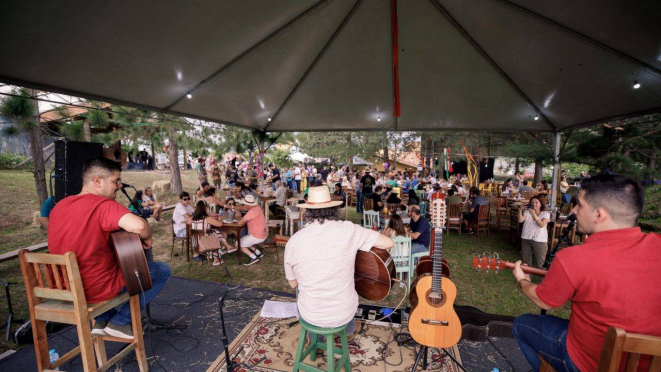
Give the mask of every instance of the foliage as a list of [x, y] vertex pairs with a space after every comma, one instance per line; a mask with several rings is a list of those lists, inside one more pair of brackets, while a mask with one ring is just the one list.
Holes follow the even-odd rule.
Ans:
[[274, 148], [269, 151], [265, 157], [265, 164], [274, 164], [280, 167], [289, 167], [293, 165], [293, 162], [290, 156], [290, 152], [286, 150], [278, 148]]
[[[27, 130], [34, 126], [34, 116], [38, 113], [38, 108], [36, 103], [33, 99], [29, 99], [30, 96], [25, 88], [20, 88], [12, 91], [13, 96], [5, 96], [0, 104], [0, 115], [10, 118], [15, 118], [18, 122], [18, 129]], [[7, 134], [16, 133], [19, 131], [8, 131]]]
[[661, 224], [661, 185], [651, 185], [646, 188], [645, 193], [645, 207], [641, 218], [649, 220], [656, 219], [657, 224]]
[[[7, 170], [15, 170], [17, 165], [26, 159], [25, 156], [12, 154], [8, 152], [0, 152], [0, 169]], [[22, 168], [28, 169], [32, 167], [31, 163], [26, 163]]]

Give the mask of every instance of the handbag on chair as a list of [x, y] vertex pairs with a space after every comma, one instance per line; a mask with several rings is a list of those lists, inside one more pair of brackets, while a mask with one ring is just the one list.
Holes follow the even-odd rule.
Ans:
[[207, 230], [206, 225], [203, 221], [203, 230], [205, 233], [205, 235], [198, 238], [198, 248], [200, 253], [204, 253], [209, 251], [213, 251], [221, 249], [221, 244], [215, 236], [211, 235], [206, 235]]

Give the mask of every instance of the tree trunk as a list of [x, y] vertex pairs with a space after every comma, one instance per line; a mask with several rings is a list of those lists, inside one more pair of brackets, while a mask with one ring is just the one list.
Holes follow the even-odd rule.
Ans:
[[[382, 162], [386, 163], [389, 162], [389, 155], [388, 142], [387, 133], [385, 130], [383, 133], [383, 157], [384, 161]], [[396, 163], [396, 158], [395, 160], [395, 165]]]
[[84, 119], [82, 124], [83, 126], [83, 140], [86, 142], [91, 142], [91, 135], [90, 124], [88, 119]]
[[[33, 120], [34, 124], [28, 130], [28, 135], [30, 144], [30, 148], [33, 160], [33, 169], [37, 194], [40, 207], [48, 197], [48, 191], [46, 183], [45, 170], [45, 164], [43, 154], [44, 143], [40, 123], [38, 103], [36, 103], [36, 114]], [[29, 95], [36, 97], [37, 95], [37, 90], [31, 90]]]
[[[173, 194], [179, 195], [183, 190], [180, 169], [178, 163], [178, 149], [177, 144], [175, 138], [176, 134], [173, 128], [168, 128], [169, 136], [169, 145], [168, 154], [170, 162], [170, 166], [171, 180], [170, 189]], [[184, 167], [187, 161], [185, 154], [185, 148], [184, 150]]]
[[646, 175], [646, 180], [653, 181], [655, 173], [655, 172], [657, 153], [655, 149], [653, 149], [650, 154], [648, 161]]
[[533, 187], [539, 183], [542, 180], [543, 166], [541, 161], [535, 161], [535, 169], [533, 183]]
[[[183, 147], [183, 169], [186, 170], [188, 169], [188, 156], [187, 151], [185, 147]], [[176, 164], [178, 165], [178, 161]]]

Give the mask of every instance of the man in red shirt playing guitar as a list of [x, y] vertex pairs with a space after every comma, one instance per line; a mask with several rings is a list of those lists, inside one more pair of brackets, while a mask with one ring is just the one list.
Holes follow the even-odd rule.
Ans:
[[[124, 290], [125, 284], [110, 238], [111, 232], [121, 229], [139, 235], [145, 249], [151, 248], [152, 236], [149, 224], [143, 219], [131, 213], [128, 208], [113, 200], [121, 187], [121, 168], [118, 163], [108, 159], [101, 158], [88, 160], [82, 168], [83, 185], [80, 193], [65, 198], [58, 202], [50, 215], [48, 235], [48, 248], [50, 253], [61, 254], [75, 251], [87, 303], [96, 303], [114, 298]], [[129, 302], [126, 302], [119, 311], [113, 309], [97, 317], [92, 336], [110, 335], [116, 337], [133, 339]], [[140, 295], [141, 309], [157, 295], [166, 283], [172, 272], [168, 264], [157, 262], [147, 262], [152, 282], [152, 288], [144, 291], [144, 296]]]
[[[580, 231], [590, 235], [583, 245], [566, 248], [558, 253], [542, 283], [538, 285], [531, 283], [529, 275], [523, 272], [520, 260], [516, 264], [513, 273], [524, 294], [540, 308], [549, 310], [563, 306], [567, 301], [571, 301], [571, 313], [569, 321], [552, 316], [526, 314], [516, 318], [513, 325], [513, 332], [524, 355], [534, 370], [540, 370], [539, 353], [559, 371], [595, 371], [607, 329], [612, 326], [621, 328], [628, 332], [657, 336], [661, 336], [661, 323], [658, 319], [661, 309], [661, 236], [642, 233], [636, 223], [643, 210], [644, 190], [636, 181], [617, 175], [603, 174], [583, 181], [578, 203], [573, 209]], [[638, 370], [647, 370], [650, 358], [641, 357]]]

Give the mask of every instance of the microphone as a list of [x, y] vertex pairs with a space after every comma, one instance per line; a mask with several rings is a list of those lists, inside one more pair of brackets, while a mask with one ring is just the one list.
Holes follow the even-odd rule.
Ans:
[[132, 185], [127, 183], [122, 182], [121, 185], [122, 185], [121, 188], [123, 189], [128, 187], [129, 188], [136, 188]]

